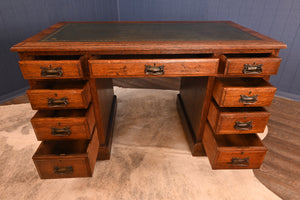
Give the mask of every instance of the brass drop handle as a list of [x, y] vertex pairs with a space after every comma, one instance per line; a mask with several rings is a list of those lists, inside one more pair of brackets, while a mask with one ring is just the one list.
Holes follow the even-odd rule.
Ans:
[[149, 65], [145, 65], [145, 74], [148, 75], [164, 75], [164, 65], [156, 66], [156, 64], [152, 65], [154, 66]]
[[73, 172], [73, 167], [72, 166], [64, 167], [60, 167], [54, 166], [53, 171], [54, 169], [54, 173], [59, 174], [72, 174]]
[[259, 95], [248, 96], [246, 95], [240, 95], [241, 97], [239, 101], [239, 102], [245, 104], [243, 105], [248, 105], [253, 104], [257, 102], [257, 98]]
[[233, 166], [238, 166], [245, 167], [249, 166], [249, 157], [245, 157], [247, 158], [232, 158], [230, 163], [228, 164], [231, 164]]
[[244, 64], [243, 73], [246, 74], [261, 74], [262, 72], [262, 68], [263, 64], [255, 64], [255, 62], [252, 64]]
[[70, 127], [66, 127], [62, 128], [51, 127], [51, 135], [56, 136], [70, 136], [71, 134], [71, 132]]
[[43, 77], [52, 78], [61, 77], [63, 76], [63, 72], [61, 67], [57, 67], [53, 68], [52, 67], [50, 64], [49, 67], [41, 67], [41, 76]]
[[68, 105], [68, 101], [67, 97], [62, 97], [64, 98], [56, 99], [52, 98], [48, 98], [48, 106], [53, 107], [61, 107], [66, 106]]
[[249, 121], [244, 123], [237, 121], [236, 120], [234, 128], [237, 130], [252, 130], [252, 125], [253, 121]]

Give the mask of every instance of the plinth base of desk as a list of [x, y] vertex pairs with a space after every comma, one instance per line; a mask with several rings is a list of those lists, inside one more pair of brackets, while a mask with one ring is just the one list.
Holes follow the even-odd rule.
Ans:
[[112, 104], [110, 114], [109, 123], [106, 136], [106, 140], [105, 145], [99, 147], [97, 160], [109, 160], [110, 158], [112, 142], [113, 134], [115, 119], [116, 112], [117, 108], [117, 99], [116, 95], [114, 95]]
[[181, 96], [179, 93], [177, 96], [177, 103], [176, 101], [177, 106], [177, 110], [181, 119], [186, 138], [192, 154], [194, 156], [206, 156], [206, 154], [202, 142], [197, 142], [196, 139], [195, 134], [193, 130], [190, 122], [188, 118], [185, 110], [184, 105], [182, 101]]

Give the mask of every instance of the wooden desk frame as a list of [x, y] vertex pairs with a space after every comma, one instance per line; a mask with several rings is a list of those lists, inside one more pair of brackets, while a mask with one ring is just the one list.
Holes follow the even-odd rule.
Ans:
[[[83, 68], [85, 74], [83, 80], [88, 81], [90, 88], [95, 115], [97, 129], [100, 146], [98, 156], [98, 160], [110, 159], [110, 154], [113, 134], [114, 120], [117, 106], [116, 99], [113, 90], [112, 78], [119, 78], [118, 76], [96, 77], [91, 76], [88, 60], [94, 55], [116, 55], [120, 54], [124, 55], [133, 54], [139, 55], [146, 54], [212, 54], [214, 58], [220, 58], [225, 54], [265, 53], [274, 56], [278, 56], [279, 50], [285, 48], [286, 45], [268, 37], [229, 21], [225, 21], [227, 23], [260, 39], [261, 40], [239, 41], [175, 41], [169, 42], [165, 41], [123, 42], [39, 42], [40, 39], [48, 35], [69, 22], [64, 22], [58, 23], [30, 38], [12, 47], [11, 50], [19, 53], [21, 60], [25, 60], [35, 55], [81, 55]], [[214, 81], [216, 77], [240, 77], [237, 75], [226, 75], [219, 71], [214, 74], [204, 74], [194, 77], [186, 76], [182, 77], [180, 92], [178, 95], [177, 106], [189, 144], [191, 149], [192, 155], [197, 156], [205, 155], [202, 142], [202, 138], [214, 85]], [[268, 80], [270, 75], [251, 75], [251, 77], [260, 77]], [[28, 81], [31, 87], [36, 84], [35, 79]], [[119, 22], [98, 22], [101, 23], [121, 23]], [[145, 75], [139, 77], [155, 77]], [[138, 23], [136, 22], [121, 22], [124, 23]], [[78, 23], [90, 23], [88, 22], [75, 22]], [[165, 23], [175, 23], [173, 22], [162, 22]], [[166, 77], [164, 74], [159, 77]]]

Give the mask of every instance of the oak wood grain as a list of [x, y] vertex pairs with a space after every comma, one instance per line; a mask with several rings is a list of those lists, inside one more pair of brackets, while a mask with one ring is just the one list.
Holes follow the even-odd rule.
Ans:
[[[85, 82], [80, 81], [78, 82], [36, 82], [35, 85], [31, 84], [31, 89], [27, 90], [27, 94], [33, 109], [71, 109], [88, 108], [91, 98], [90, 89], [89, 85]], [[48, 105], [49, 98], [52, 98], [56, 100], [63, 98], [66, 98], [68, 102], [67, 104], [63, 104], [56, 106]]]
[[184, 77], [181, 81], [180, 95], [181, 97], [182, 103], [185, 109], [186, 115], [195, 134], [196, 142], [201, 142], [206, 119], [208, 112], [209, 105], [214, 82], [214, 77]]
[[[88, 110], [56, 110], [38, 111], [31, 120], [31, 123], [36, 135], [38, 140], [59, 140], [82, 139], [91, 139], [95, 124], [95, 119], [93, 106], [91, 105]], [[68, 131], [64, 131], [60, 134], [59, 130], [56, 134], [55, 130], [59, 129], [60, 130], [65, 129], [69, 130], [69, 133], [65, 133]]]
[[[219, 108], [213, 100], [210, 104], [208, 116], [207, 118], [215, 134], [239, 134], [256, 133], [260, 133], [264, 132], [264, 130], [267, 124], [270, 114], [263, 108], [258, 107], [254, 108]], [[243, 126], [237, 126], [236, 128], [236, 123], [240, 124], [243, 123], [250, 123], [252, 127], [244, 127], [244, 131], [238, 128]]]
[[[79, 78], [83, 78], [83, 72], [81, 66], [81, 64], [79, 60], [48, 60], [50, 61], [42, 60], [23, 60], [18, 62], [23, 75], [24, 79], [52, 79], [57, 78], [62, 79]], [[50, 70], [51, 69], [59, 68], [62, 73], [62, 75], [50, 76], [43, 76], [41, 75], [42, 67]]]
[[[270, 106], [276, 91], [276, 87], [273, 86], [269, 83], [263, 79], [256, 78], [254, 79], [232, 78], [228, 79], [224, 78], [218, 78], [215, 82], [215, 87], [213, 91], [213, 96], [215, 100], [220, 107], [253, 107], [266, 106]], [[242, 101], [242, 95], [256, 100], [253, 101]]]
[[[239, 135], [235, 134], [227, 135], [215, 135], [211, 129], [210, 125], [207, 122], [206, 124], [203, 137], [203, 144], [207, 155], [211, 165], [213, 169], [248, 169], [259, 168], [262, 163], [265, 156], [267, 150], [262, 143], [259, 138], [256, 134], [247, 134]], [[235, 160], [242, 159], [239, 161]]]
[[[89, 60], [90, 69], [91, 69], [90, 73], [92, 78], [104, 78], [127, 77], [153, 77], [157, 76], [161, 77], [194, 76], [209, 76], [213, 75], [217, 73], [218, 65], [218, 60], [217, 58], [181, 59], [135, 59], [113, 60], [101, 60], [94, 57]], [[151, 75], [146, 74], [145, 69], [146, 65], [155, 67], [164, 66], [163, 74], [155, 75]]]
[[[97, 131], [96, 128], [91, 141], [85, 140], [59, 141], [44, 141], [42, 142], [33, 156], [33, 160], [36, 167], [39, 173], [40, 178], [44, 179], [53, 178], [63, 178], [84, 177], [88, 177], [92, 176], [93, 171], [97, 156], [99, 144]], [[55, 172], [55, 168], [59, 168], [60, 172]]]
[[245, 65], [262, 65], [262, 71], [258, 73], [257, 74], [262, 75], [273, 75], [277, 74], [281, 61], [281, 58], [275, 56], [263, 57], [255, 57], [256, 55], [251, 56], [251, 54], [248, 58], [246, 53], [246, 55], [241, 54], [235, 55], [231, 54], [233, 55], [222, 55], [220, 59], [220, 67], [223, 68], [222, 73], [224, 70], [224, 74], [237, 75], [250, 77], [256, 74], [249, 74], [243, 72]]

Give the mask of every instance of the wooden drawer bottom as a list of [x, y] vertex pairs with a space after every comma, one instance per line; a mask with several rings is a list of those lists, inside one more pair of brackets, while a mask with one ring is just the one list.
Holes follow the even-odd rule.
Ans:
[[46, 141], [42, 142], [33, 156], [33, 160], [41, 179], [54, 178], [61, 178], [84, 177], [91, 177], [94, 169], [95, 162], [96, 162], [99, 145], [98, 137], [96, 129], [95, 129], [92, 140], [84, 140], [62, 141]]
[[214, 135], [209, 124], [207, 122], [206, 125], [203, 137], [203, 144], [207, 155], [211, 165], [213, 169], [254, 169], [260, 167], [266, 154], [267, 150], [264, 146], [259, 138], [256, 134], [230, 135]]

